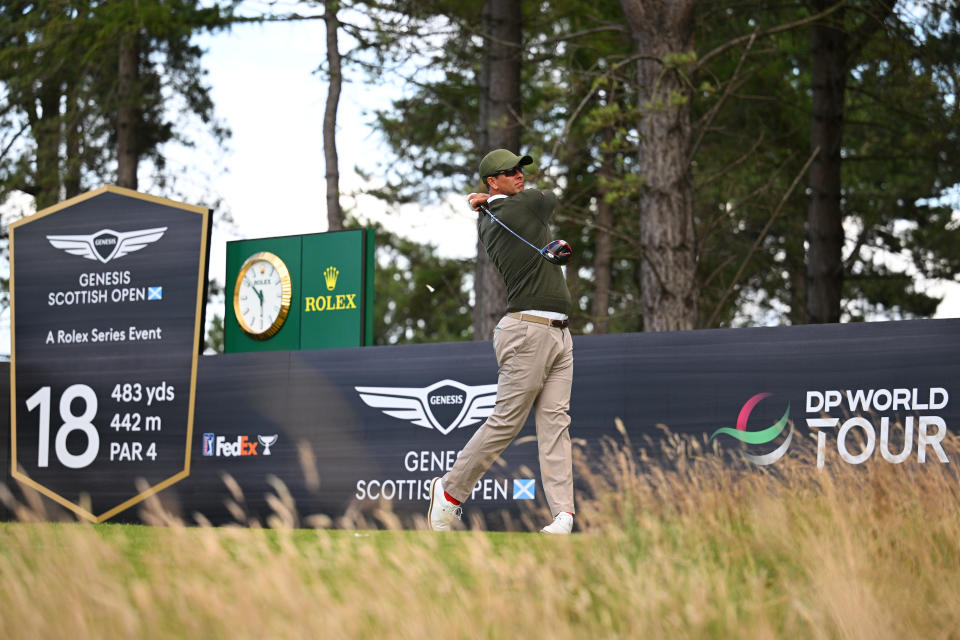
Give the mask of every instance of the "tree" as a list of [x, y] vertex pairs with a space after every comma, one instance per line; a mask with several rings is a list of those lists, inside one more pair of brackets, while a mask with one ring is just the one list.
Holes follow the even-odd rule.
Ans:
[[340, 205], [339, 170], [336, 142], [336, 133], [337, 113], [342, 83], [341, 59], [338, 41], [340, 25], [337, 13], [340, 4], [338, 0], [325, 0], [325, 12], [323, 17], [326, 30], [326, 54], [328, 77], [328, 90], [323, 123], [324, 155], [326, 167], [326, 195], [328, 231], [334, 231], [343, 229], [343, 216]]
[[116, 181], [135, 188], [138, 161], [148, 157], [161, 172], [164, 166], [163, 144], [173, 141], [187, 142], [167, 114], [180, 112], [172, 105], [180, 100], [185, 111], [201, 118], [220, 142], [229, 134], [213, 120], [213, 106], [199, 63], [203, 51], [190, 41], [198, 31], [224, 28], [230, 23], [234, 2], [205, 7], [192, 0], [142, 0], [135, 3], [78, 0], [53, 3], [10, 2], [0, 7], [0, 30], [7, 45], [0, 50], [0, 81], [3, 85], [12, 123], [26, 123], [29, 137], [19, 137], [7, 152], [15, 156], [0, 179], [0, 198], [16, 190], [32, 195], [39, 209], [102, 181], [110, 165], [116, 162]]
[[[811, 145], [821, 151], [811, 170], [807, 260], [808, 284], [807, 321], [812, 322], [836, 322], [842, 318], [844, 299], [861, 301], [845, 311], [852, 320], [867, 317], [862, 310], [874, 302], [894, 313], [928, 315], [934, 312], [937, 301], [915, 291], [909, 275], [889, 265], [882, 255], [913, 254], [912, 267], [921, 273], [944, 272], [931, 266], [944, 259], [955, 265], [932, 240], [931, 229], [947, 230], [949, 214], [917, 202], [938, 197], [941, 190], [959, 179], [954, 143], [946, 141], [957, 136], [956, 86], [937, 78], [954, 78], [960, 64], [956, 56], [926, 45], [936, 40], [943, 26], [939, 21], [915, 20], [912, 7], [903, 7], [893, 0], [858, 2], [850, 0], [811, 26], [811, 78], [813, 101]], [[948, 18], [956, 3], [930, 2], [918, 14]], [[926, 231], [908, 236], [897, 229], [907, 223]], [[829, 3], [810, 2], [813, 11], [824, 11]], [[846, 238], [845, 228], [858, 228], [856, 239]], [[904, 172], [904, 161], [913, 168]], [[846, 244], [849, 256], [842, 256]]]
[[710, 327], [787, 321], [802, 322], [805, 307], [804, 226], [807, 202], [801, 185], [806, 175], [809, 118], [807, 91], [803, 73], [808, 55], [805, 22], [794, 6], [771, 1], [758, 7], [725, 3], [702, 5], [695, 18], [699, 57], [691, 72], [693, 125], [689, 154], [697, 172], [694, 176], [699, 305], [698, 327]]
[[[521, 5], [513, 0], [483, 0], [483, 63], [480, 86], [480, 127], [481, 137], [478, 149], [481, 155], [498, 148], [505, 148], [515, 152], [519, 150], [522, 125], [520, 89], [521, 75]], [[475, 302], [473, 312], [473, 339], [478, 340], [491, 339], [495, 325], [506, 311], [506, 289], [502, 278], [478, 238], [475, 277]]]
[[139, 90], [140, 38], [135, 22], [131, 28], [120, 33], [118, 40], [116, 127], [117, 153], [117, 184], [122, 187], [136, 190], [138, 185], [137, 173], [140, 155], [137, 142]]
[[960, 162], [956, 142], [960, 131], [956, 79], [960, 67], [955, 42], [957, 5], [952, 2], [929, 2], [920, 13], [907, 5], [899, 6], [865, 43], [848, 75], [845, 103], [843, 173], [843, 221], [848, 234], [845, 246], [842, 318], [852, 320], [886, 317], [930, 316], [940, 301], [918, 290], [912, 271], [930, 277], [952, 277], [960, 268], [956, 244], [949, 241], [953, 208], [939, 198], [946, 189], [960, 181]]
[[59, 167], [59, 138], [61, 89], [66, 72], [63, 63], [76, 37], [75, 25], [69, 20], [69, 12], [58, 6], [35, 6], [26, 2], [12, 2], [1, 5], [0, 42], [9, 43], [0, 52], [0, 81], [4, 84], [6, 103], [3, 108], [14, 126], [24, 123], [20, 130], [29, 135], [15, 137], [5, 149], [11, 157], [6, 166], [8, 173], [0, 195], [5, 200], [10, 190], [17, 189], [34, 196], [38, 207], [48, 206], [58, 200], [61, 179]]
[[[574, 329], [609, 331], [805, 321], [808, 292], [806, 234], [811, 203], [805, 192], [810, 167], [820, 156], [822, 145], [812, 143], [814, 64], [810, 43], [815, 24], [841, 24], [852, 35], [883, 6], [866, 0], [840, 0], [820, 6], [772, 0], [753, 3], [598, 2], [543, 3], [522, 16], [521, 145], [541, 161], [540, 184], [561, 191], [563, 206], [556, 219], [560, 235], [573, 242], [578, 254], [566, 277], [572, 296], [592, 312], [573, 311]], [[841, 318], [928, 316], [937, 302], [915, 290], [909, 274], [883, 257], [896, 255], [922, 274], [950, 274], [959, 252], [948, 247], [950, 210], [937, 201], [945, 188], [957, 182], [957, 51], [949, 2], [932, 2], [916, 18], [896, 10], [867, 40], [845, 79], [840, 203], [843, 209]], [[390, 163], [416, 179], [392, 178], [383, 192], [406, 202], [471, 184], [475, 163], [469, 126], [479, 109], [483, 32], [468, 6], [436, 1], [417, 5], [432, 36], [419, 32], [416, 51], [428, 61], [408, 79], [408, 94], [377, 120], [399, 161]], [[658, 313], [684, 322], [671, 326]], [[627, 30], [633, 45], [622, 43]]]
[[[224, 328], [223, 317], [214, 311], [205, 329], [204, 351], [216, 353], [223, 353], [224, 349]], [[208, 311], [214, 305], [218, 307], [222, 306], [226, 303], [225, 296], [225, 287], [215, 278], [211, 278], [208, 283], [207, 292], [207, 302], [205, 307]]]
[[[0, 5], [0, 128], [0, 204], [17, 192], [32, 196], [34, 209], [44, 208], [107, 181], [136, 190], [138, 169], [143, 158], [151, 160], [162, 188], [165, 180], [164, 145], [170, 142], [190, 143], [174, 119], [184, 113], [196, 116], [207, 125], [215, 140], [222, 143], [230, 133], [213, 118], [213, 106], [200, 64], [202, 50], [190, 41], [196, 33], [228, 27], [236, 1], [206, 6], [187, 0], [145, 0], [117, 2], [75, 0], [45, 3], [7, 2]], [[210, 339], [222, 345], [222, 321], [213, 319]], [[8, 279], [0, 279], [0, 304], [7, 305]], [[210, 297], [216, 297], [219, 284], [210, 282]], [[0, 243], [6, 252], [6, 227], [4, 223]], [[230, 221], [221, 211], [218, 223]]]
[[[894, 0], [870, 4], [878, 11], [868, 11], [854, 34], [849, 37], [844, 22], [847, 7], [840, 6], [833, 14], [815, 23], [811, 29], [813, 112], [811, 132], [811, 147], [819, 150], [810, 171], [810, 202], [807, 239], [809, 244], [807, 259], [808, 287], [807, 320], [814, 323], [839, 321], [843, 278], [842, 250], [843, 240], [841, 193], [841, 158], [846, 80], [850, 67], [856, 60], [856, 53], [892, 13]], [[820, 12], [825, 11], [834, 0], [810, 0], [811, 9]]]
[[693, 43], [693, 12], [696, 0], [622, 0], [623, 10], [636, 45], [638, 102], [642, 113], [638, 128], [641, 140], [639, 153], [643, 183], [640, 201], [640, 240], [642, 244], [643, 260], [641, 267], [644, 329], [648, 331], [691, 329], [695, 326], [697, 314], [697, 294], [692, 181], [687, 153], [690, 139], [690, 89], [683, 75], [683, 65], [694, 60]]
[[[834, 265], [839, 263], [837, 316], [847, 320], [928, 316], [934, 312], [937, 301], [918, 291], [907, 268], [930, 277], [942, 277], [954, 263], [945, 247], [932, 240], [949, 236], [950, 208], [933, 206], [945, 187], [959, 180], [954, 141], [958, 129], [954, 77], [958, 60], [954, 49], [937, 44], [951, 30], [940, 3], [928, 3], [920, 13], [898, 9], [883, 22], [877, 22], [882, 3], [828, 2], [821, 11], [785, 2], [766, 2], [761, 7], [715, 4], [698, 13], [697, 39], [703, 45], [692, 80], [695, 87], [706, 84], [709, 90], [694, 92], [694, 121], [711, 123], [706, 128], [698, 124], [695, 181], [703, 326], [776, 321], [798, 323], [807, 321], [808, 257], [804, 245], [810, 211], [815, 205], [802, 191], [809, 163], [815, 164], [824, 148], [812, 142], [814, 121], [825, 122], [824, 102], [814, 103], [816, 81], [811, 40], [816, 25], [825, 23], [844, 29], [848, 54], [856, 58], [845, 74], [840, 116], [841, 145], [834, 155], [842, 173], [832, 174], [843, 222], [834, 221]], [[828, 160], [809, 174], [822, 186]]]

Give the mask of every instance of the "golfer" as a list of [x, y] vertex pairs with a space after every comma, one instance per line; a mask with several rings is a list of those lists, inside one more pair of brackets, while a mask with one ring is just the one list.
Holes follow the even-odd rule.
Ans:
[[[484, 473], [517, 435], [533, 406], [535, 413], [542, 487], [555, 520], [541, 530], [546, 533], [569, 534], [573, 527], [574, 503], [569, 408], [573, 368], [572, 340], [568, 327], [570, 297], [561, 267], [547, 261], [486, 215], [478, 219], [479, 237], [507, 285], [507, 313], [494, 329], [493, 346], [499, 369], [496, 404], [492, 414], [467, 443], [447, 475], [432, 479], [428, 517], [432, 530], [446, 530], [461, 513], [460, 504], [467, 499]], [[537, 246], [544, 246], [550, 239], [548, 224], [558, 200], [552, 192], [524, 188], [523, 167], [532, 163], [530, 155], [518, 156], [505, 149], [497, 149], [484, 156], [478, 170], [488, 189], [488, 194], [469, 194], [468, 203], [475, 208], [484, 203], [506, 225]]]

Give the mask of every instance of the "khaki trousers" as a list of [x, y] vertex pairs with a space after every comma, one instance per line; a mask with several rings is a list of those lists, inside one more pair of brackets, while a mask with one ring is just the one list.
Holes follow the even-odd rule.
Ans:
[[562, 329], [504, 316], [494, 331], [493, 345], [499, 368], [497, 395], [494, 411], [468, 442], [450, 470], [442, 480], [444, 490], [460, 502], [467, 499], [478, 481], [520, 431], [530, 411], [534, 406], [542, 484], [552, 515], [565, 511], [574, 513], [572, 456], [568, 414], [572, 382], [573, 366], [572, 340], [568, 329]]

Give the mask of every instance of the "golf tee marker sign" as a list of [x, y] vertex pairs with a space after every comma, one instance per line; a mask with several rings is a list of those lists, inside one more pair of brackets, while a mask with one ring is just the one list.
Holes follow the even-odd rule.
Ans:
[[87, 520], [101, 523], [189, 475], [198, 354], [201, 347], [211, 211], [107, 185], [44, 210], [10, 225], [11, 382], [11, 473], [20, 483], [32, 487]]

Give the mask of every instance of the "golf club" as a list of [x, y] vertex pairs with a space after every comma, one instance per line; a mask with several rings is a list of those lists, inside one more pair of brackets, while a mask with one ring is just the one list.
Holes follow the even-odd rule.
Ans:
[[556, 265], [564, 265], [568, 263], [573, 254], [572, 249], [566, 241], [562, 240], [554, 240], [550, 242], [543, 248], [539, 249], [534, 245], [518, 234], [498, 218], [489, 210], [485, 204], [480, 204], [479, 208], [491, 218], [514, 236], [535, 250], [545, 259], [549, 262]]

